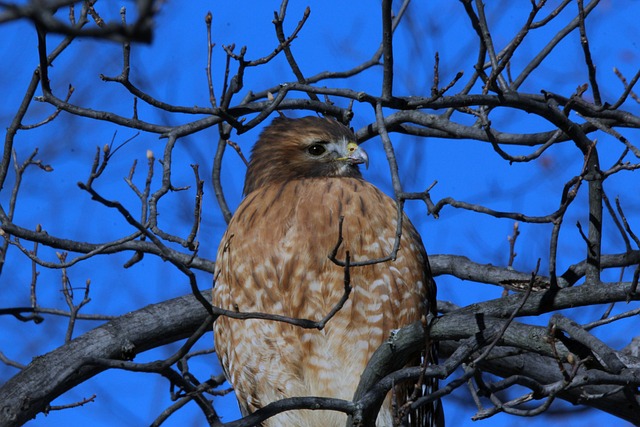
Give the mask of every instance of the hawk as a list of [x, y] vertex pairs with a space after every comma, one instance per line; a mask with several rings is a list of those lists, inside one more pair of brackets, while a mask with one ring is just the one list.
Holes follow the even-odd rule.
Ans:
[[[339, 302], [344, 293], [345, 269], [328, 258], [341, 234], [343, 238], [336, 258], [343, 261], [348, 251], [352, 263], [385, 257], [391, 253], [396, 237], [397, 206], [395, 201], [362, 178], [358, 165], [368, 163], [367, 153], [355, 143], [355, 136], [348, 128], [332, 119], [316, 117], [293, 119], [278, 117], [264, 129], [253, 149], [246, 175], [243, 200], [231, 220], [217, 252], [213, 304], [218, 307], [243, 313], [258, 312], [319, 321]], [[304, 328], [279, 321], [258, 319], [235, 319], [221, 315], [214, 324], [215, 348], [226, 375], [235, 390], [242, 413], [246, 415], [283, 398], [303, 396], [318, 396], [351, 400], [368, 361], [373, 353], [396, 329], [421, 319], [434, 307], [436, 292], [425, 250], [419, 235], [408, 219], [404, 216], [399, 250], [395, 260], [350, 268], [351, 293], [347, 301], [322, 330]], [[347, 418], [344, 413], [333, 411], [291, 410], [264, 421], [263, 426], [344, 426]], [[376, 426], [393, 426], [392, 396], [389, 392], [377, 419]]]

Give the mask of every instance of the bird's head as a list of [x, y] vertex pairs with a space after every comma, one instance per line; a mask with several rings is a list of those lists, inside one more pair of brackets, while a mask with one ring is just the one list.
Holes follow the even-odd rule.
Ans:
[[249, 166], [247, 171], [244, 190], [245, 195], [262, 186], [297, 179], [320, 177], [362, 177], [358, 167], [361, 163], [368, 167], [368, 157], [365, 151], [356, 144], [354, 134], [345, 126], [332, 119], [311, 116], [298, 119], [293, 119], [278, 117], [264, 129], [253, 149]]

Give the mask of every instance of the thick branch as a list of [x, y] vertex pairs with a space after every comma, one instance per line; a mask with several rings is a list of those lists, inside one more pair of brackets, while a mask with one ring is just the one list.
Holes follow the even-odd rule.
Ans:
[[209, 314], [192, 295], [149, 306], [142, 309], [122, 316], [79, 337], [49, 353], [33, 360], [27, 367], [0, 387], [0, 401], [3, 407], [0, 413], [0, 426], [20, 426], [36, 416], [54, 399], [70, 389], [103, 371], [104, 367], [84, 364], [86, 360], [104, 358], [122, 360], [130, 359], [132, 354], [137, 354], [156, 347], [189, 337], [203, 322]]
[[[104, 367], [85, 364], [90, 360], [99, 359], [123, 360], [130, 357], [132, 349], [135, 354], [190, 336], [204, 321], [208, 315], [207, 311], [192, 294], [150, 306], [118, 318], [79, 337], [51, 352], [33, 360], [31, 364], [11, 379], [0, 388], [0, 400], [3, 404], [3, 409], [0, 413], [0, 425], [20, 426], [43, 410], [49, 402], [80, 383], [103, 371]], [[491, 317], [508, 317], [519, 303], [522, 295], [517, 294], [508, 297], [473, 305], [438, 320], [429, 331], [433, 340], [462, 339], [472, 336], [481, 328], [496, 322], [504, 322]], [[529, 296], [518, 315], [536, 314], [571, 307], [627, 300], [630, 284], [609, 284], [598, 286], [587, 286], [535, 293]], [[512, 345], [541, 354], [550, 354], [550, 345], [545, 339], [544, 328], [522, 325], [514, 322], [501, 341], [501, 345]], [[606, 410], [628, 420], [628, 409], [603, 404]], [[422, 327], [414, 329], [419, 335]], [[481, 317], [473, 313], [483, 313]]]

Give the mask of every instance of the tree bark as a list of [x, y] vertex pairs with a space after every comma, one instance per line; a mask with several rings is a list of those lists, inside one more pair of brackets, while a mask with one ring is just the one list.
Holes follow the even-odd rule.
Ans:
[[136, 354], [172, 342], [189, 337], [207, 318], [207, 310], [190, 294], [185, 296], [148, 306], [134, 312], [128, 313], [90, 331], [45, 355], [36, 358], [24, 369], [12, 378], [0, 388], [0, 426], [20, 426], [40, 413], [56, 398], [75, 386], [105, 370], [104, 367], [86, 363], [97, 358], [121, 360], [129, 360]]

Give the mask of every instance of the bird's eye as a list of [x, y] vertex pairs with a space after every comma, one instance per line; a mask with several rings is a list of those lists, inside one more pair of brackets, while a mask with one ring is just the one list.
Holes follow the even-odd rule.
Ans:
[[307, 148], [307, 152], [313, 156], [319, 156], [323, 154], [326, 150], [326, 148], [321, 144], [313, 144]]

